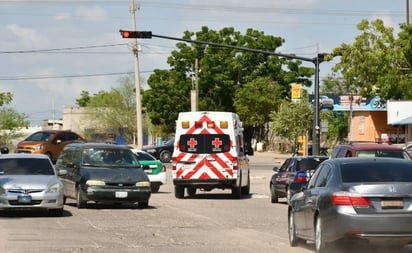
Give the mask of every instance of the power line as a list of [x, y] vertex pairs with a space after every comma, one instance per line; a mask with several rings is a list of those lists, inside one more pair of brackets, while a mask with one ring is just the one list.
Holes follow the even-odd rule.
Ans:
[[[4, 77], [0, 77], [1, 82], [2, 81], [11, 81], [28, 80], [49, 79], [70, 78], [92, 77], [101, 76], [107, 76], [122, 75], [126, 75], [134, 73], [135, 72], [116, 72], [112, 73], [105, 73], [85, 74], [81, 74], [75, 75], [77, 74], [67, 75], [53, 75], [33, 76], [24, 76]], [[150, 73], [154, 71], [152, 71], [142, 71], [139, 73]]]
[[70, 47], [62, 48], [46, 49], [42, 49], [24, 50], [4, 51], [0, 51], [0, 54], [9, 54], [28, 53], [33, 53], [52, 52], [57, 51], [72, 50], [87, 49], [96, 48], [109, 47], [120, 46], [129, 45], [126, 43], [120, 43], [122, 44], [118, 44], [98, 45], [90, 46]]

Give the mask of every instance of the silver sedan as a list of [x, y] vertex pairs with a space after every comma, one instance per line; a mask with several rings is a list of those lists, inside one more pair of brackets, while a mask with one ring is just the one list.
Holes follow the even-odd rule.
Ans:
[[0, 157], [0, 210], [49, 210], [52, 215], [57, 216], [62, 216], [64, 211], [63, 196], [63, 185], [57, 176], [53, 165], [50, 160], [46, 155], [34, 154], [2, 154]]
[[[324, 161], [318, 168], [306, 187], [292, 197], [288, 210], [289, 240], [291, 246], [297, 246], [299, 241], [307, 240], [315, 241], [315, 252], [331, 252], [331, 248], [342, 245], [353, 244], [347, 243], [340, 244], [339, 242], [366, 242], [373, 246], [382, 246], [401, 247], [412, 242], [412, 162], [403, 159], [389, 158], [337, 158]], [[292, 183], [291, 188], [296, 187]]]

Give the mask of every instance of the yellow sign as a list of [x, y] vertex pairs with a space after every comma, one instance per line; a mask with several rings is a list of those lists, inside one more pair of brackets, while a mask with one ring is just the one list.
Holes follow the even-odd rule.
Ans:
[[295, 83], [291, 85], [291, 99], [300, 99], [301, 97], [301, 84], [299, 84]]

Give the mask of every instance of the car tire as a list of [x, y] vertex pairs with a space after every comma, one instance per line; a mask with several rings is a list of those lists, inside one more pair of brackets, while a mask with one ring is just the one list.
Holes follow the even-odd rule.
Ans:
[[57, 209], [53, 209], [49, 210], [50, 214], [54, 217], [62, 217], [64, 214], [64, 208], [61, 208]]
[[168, 150], [164, 150], [160, 152], [159, 156], [159, 160], [164, 163], [169, 163], [171, 160], [171, 152]]
[[196, 190], [198, 190], [194, 187], [187, 187], [186, 192], [187, 190], [187, 194], [191, 197], [195, 197], [196, 195]]
[[140, 209], [144, 209], [148, 207], [149, 206], [148, 201], [144, 201], [146, 202], [138, 202], [138, 208]]
[[154, 193], [158, 193], [160, 188], [160, 184], [158, 183], [151, 183], [151, 192]]
[[271, 184], [271, 203], [278, 203], [278, 196], [276, 192], [275, 188], [273, 184]]
[[80, 189], [77, 189], [76, 196], [76, 205], [78, 209], [85, 208], [86, 206], [86, 202], [82, 196]]
[[288, 224], [288, 231], [289, 237], [288, 235], [290, 247], [291, 246], [294, 247], [300, 244], [303, 240], [297, 237], [296, 232], [296, 227], [294, 221], [294, 214], [292, 210], [289, 211]]
[[176, 185], [174, 190], [175, 196], [175, 197], [180, 199], [184, 198], [184, 188], [185, 187], [181, 186]]
[[318, 215], [316, 219], [315, 227], [314, 231], [315, 245], [315, 252], [318, 253], [329, 253], [330, 251], [330, 247], [331, 245], [326, 243], [323, 237], [324, 232], [323, 229], [322, 221], [319, 215]]

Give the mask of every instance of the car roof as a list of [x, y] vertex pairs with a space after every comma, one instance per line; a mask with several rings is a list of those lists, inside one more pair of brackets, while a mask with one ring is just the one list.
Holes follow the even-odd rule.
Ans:
[[342, 144], [335, 146], [338, 147], [347, 147], [354, 150], [377, 150], [375, 149], [384, 150], [402, 150], [402, 147], [392, 145], [388, 144], [376, 143], [354, 143], [350, 144]]
[[83, 148], [108, 148], [119, 149], [130, 150], [130, 147], [124, 145], [120, 145], [108, 143], [89, 142], [77, 142], [66, 145], [71, 147], [74, 146], [79, 146]]
[[7, 154], [2, 154], [0, 155], [0, 159], [15, 158], [23, 158], [21, 159], [29, 158], [44, 159], [48, 159], [48, 156], [44, 154], [40, 154], [22, 153], [11, 153]]
[[411, 166], [412, 168], [412, 162], [408, 160], [404, 159], [395, 158], [389, 157], [346, 157], [344, 158], [337, 158], [329, 159], [328, 162], [336, 163], [341, 164], [365, 164], [376, 163], [399, 164], [407, 164]]

